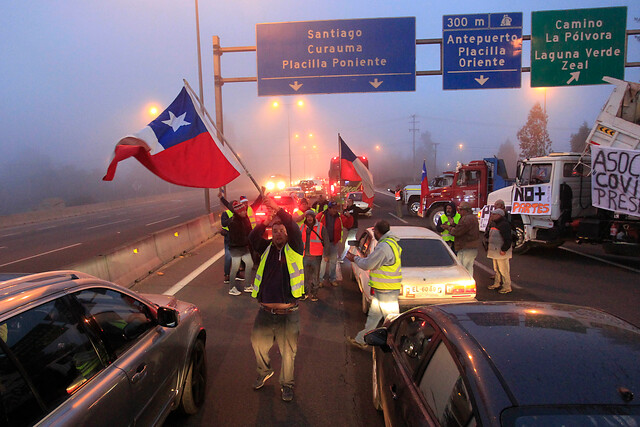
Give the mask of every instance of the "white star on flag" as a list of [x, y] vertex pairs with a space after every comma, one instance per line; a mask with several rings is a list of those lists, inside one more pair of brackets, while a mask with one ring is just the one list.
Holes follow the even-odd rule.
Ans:
[[170, 120], [161, 121], [169, 126], [171, 126], [174, 132], [178, 130], [181, 126], [186, 126], [192, 124], [190, 123], [185, 121], [186, 112], [181, 115], [177, 117], [175, 116], [173, 112], [169, 111], [170, 118]]

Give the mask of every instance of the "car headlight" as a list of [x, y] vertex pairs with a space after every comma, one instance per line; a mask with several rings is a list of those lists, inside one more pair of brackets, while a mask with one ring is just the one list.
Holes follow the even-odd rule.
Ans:
[[274, 190], [275, 188], [275, 183], [274, 183], [270, 181], [266, 185], [266, 189], [269, 190]]
[[280, 181], [279, 183], [278, 181], [277, 187], [279, 190], [283, 190], [285, 187], [285, 183], [284, 181]]

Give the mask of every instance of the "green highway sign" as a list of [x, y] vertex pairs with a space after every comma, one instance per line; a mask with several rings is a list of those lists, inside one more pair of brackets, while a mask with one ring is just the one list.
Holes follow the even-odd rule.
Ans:
[[609, 7], [602, 8], [532, 12], [531, 61], [531, 87], [571, 86], [582, 85], [605, 84], [601, 77], [608, 76], [624, 80], [627, 7]]

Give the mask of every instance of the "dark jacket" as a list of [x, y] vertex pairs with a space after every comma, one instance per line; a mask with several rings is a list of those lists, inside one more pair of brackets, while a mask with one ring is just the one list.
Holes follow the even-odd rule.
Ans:
[[332, 227], [329, 225], [329, 229], [333, 228], [333, 234], [329, 233], [331, 243], [337, 243], [341, 241], [342, 232], [342, 228], [348, 229], [352, 226], [353, 222], [353, 217], [346, 217], [342, 216], [338, 213], [332, 218], [328, 213], [328, 211], [324, 211], [317, 215], [316, 220], [324, 225], [322, 226], [327, 226], [327, 221], [333, 221]]
[[350, 207], [348, 207], [343, 210], [343, 212], [348, 212], [351, 216], [353, 219], [352, 225], [347, 228], [352, 229], [357, 229], [358, 227], [358, 219], [359, 215], [367, 212], [372, 208], [368, 207], [366, 209], [362, 209], [354, 204]]
[[479, 223], [476, 214], [470, 213], [461, 217], [457, 225], [450, 231], [453, 236], [455, 236], [454, 245], [456, 251], [463, 249], [477, 249], [480, 239]]
[[[266, 260], [261, 283], [258, 295], [258, 301], [262, 303], [292, 303], [296, 301], [291, 292], [290, 281], [287, 264], [282, 250], [278, 250], [274, 247], [272, 247]], [[300, 229], [293, 219], [291, 215], [281, 208], [276, 214], [281, 220], [287, 231], [289, 247], [299, 254], [303, 256], [304, 249]], [[249, 240], [253, 248], [258, 254], [262, 255], [271, 242], [263, 237], [267, 227], [265, 223], [260, 223], [253, 229], [249, 235]]]
[[496, 228], [499, 232], [503, 240], [503, 243], [501, 247], [501, 251], [507, 252], [512, 245], [512, 239], [511, 226], [504, 216], [500, 216], [498, 220], [489, 222], [485, 230], [485, 238], [488, 239], [490, 234], [491, 228]]

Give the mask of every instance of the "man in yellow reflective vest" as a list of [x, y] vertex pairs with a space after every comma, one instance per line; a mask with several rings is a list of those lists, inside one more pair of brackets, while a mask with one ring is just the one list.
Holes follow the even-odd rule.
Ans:
[[460, 213], [457, 212], [456, 206], [453, 202], [449, 202], [445, 207], [445, 211], [438, 219], [436, 226], [436, 231], [440, 233], [444, 241], [448, 244], [451, 249], [455, 252], [454, 244], [455, 238], [453, 234], [450, 231], [451, 228], [456, 226], [459, 222], [461, 217]]
[[[256, 316], [251, 335], [251, 342], [256, 358], [258, 376], [252, 387], [256, 390], [262, 388], [265, 383], [274, 373], [270, 365], [269, 352], [275, 340], [280, 351], [282, 363], [279, 381], [281, 385], [282, 400], [288, 402], [293, 400], [294, 374], [294, 365], [300, 326], [298, 308], [298, 299], [304, 294], [303, 244], [300, 229], [294, 221], [291, 215], [282, 209], [270, 197], [265, 197], [265, 204], [269, 208], [266, 220], [251, 231], [249, 239], [254, 249], [262, 254], [255, 276], [252, 297], [257, 298], [260, 307]], [[272, 241], [267, 240], [263, 237], [268, 223], [272, 226]]]
[[349, 343], [361, 349], [368, 350], [369, 346], [364, 341], [365, 334], [377, 327], [379, 321], [389, 314], [399, 313], [399, 307], [398, 298], [402, 287], [401, 256], [402, 250], [398, 242], [398, 238], [391, 233], [389, 223], [385, 220], [379, 220], [374, 227], [374, 236], [378, 242], [372, 253], [364, 259], [349, 252], [346, 256], [351, 262], [355, 262], [357, 266], [364, 270], [369, 270], [369, 285], [372, 289], [373, 296], [364, 329], [359, 332], [355, 338], [347, 337]]

